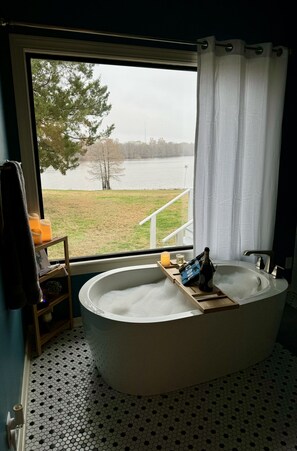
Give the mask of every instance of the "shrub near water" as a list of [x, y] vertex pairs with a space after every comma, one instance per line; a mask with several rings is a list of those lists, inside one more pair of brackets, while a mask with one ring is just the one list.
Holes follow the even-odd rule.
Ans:
[[[139, 227], [139, 222], [181, 193], [181, 190], [135, 190], [119, 191], [113, 190], [103, 191], [43, 190], [43, 196], [45, 216], [51, 220], [54, 237], [68, 235], [70, 257], [88, 256], [137, 250], [148, 249], [150, 240], [150, 221]], [[187, 221], [188, 202], [186, 196], [180, 199], [157, 216], [157, 247], [163, 247], [162, 239]], [[62, 251], [58, 250], [56, 254], [54, 248], [50, 251], [50, 258], [57, 258], [62, 257]], [[175, 241], [166, 244], [174, 245]]]

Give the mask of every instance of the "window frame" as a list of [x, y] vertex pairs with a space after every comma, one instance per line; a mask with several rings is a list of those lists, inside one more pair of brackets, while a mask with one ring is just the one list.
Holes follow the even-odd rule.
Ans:
[[[36, 36], [17, 34], [10, 34], [10, 44], [12, 68], [20, 149], [22, 165], [26, 186], [28, 210], [33, 211], [40, 214], [40, 190], [34, 152], [34, 140], [32, 122], [32, 108], [29, 91], [29, 85], [27, 63], [29, 56], [40, 57], [51, 57], [89, 60], [93, 62], [117, 62], [158, 67], [177, 68], [187, 70], [197, 70], [197, 53], [193, 50], [145, 46], [138, 44], [115, 43], [52, 37]], [[127, 263], [127, 258], [131, 262], [139, 260], [150, 261], [155, 261], [155, 255], [146, 255], [145, 250], [142, 255], [118, 257], [105, 259], [100, 258], [101, 262], [115, 260]], [[78, 265], [82, 262], [77, 262], [73, 265]], [[88, 262], [83, 263], [88, 266]]]

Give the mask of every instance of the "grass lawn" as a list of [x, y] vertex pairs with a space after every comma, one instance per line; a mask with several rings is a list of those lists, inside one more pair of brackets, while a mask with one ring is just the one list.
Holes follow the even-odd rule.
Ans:
[[[150, 240], [150, 221], [140, 227], [139, 222], [174, 198], [183, 191], [179, 190], [131, 190], [119, 191], [115, 190], [105, 191], [43, 190], [43, 194], [45, 217], [51, 220], [54, 237], [68, 235], [70, 257], [88, 256], [137, 250], [148, 249]], [[187, 221], [188, 203], [188, 197], [184, 196], [157, 216], [157, 247], [163, 247], [162, 239], [177, 228]], [[54, 251], [55, 246], [51, 249], [50, 258], [57, 258], [62, 255], [61, 250]], [[175, 245], [174, 240], [166, 245]]]

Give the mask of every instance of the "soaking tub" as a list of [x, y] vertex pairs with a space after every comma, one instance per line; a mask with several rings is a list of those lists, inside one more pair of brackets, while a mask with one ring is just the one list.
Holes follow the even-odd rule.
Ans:
[[[287, 283], [285, 279], [276, 279], [248, 262], [224, 262], [217, 265], [214, 282], [225, 294], [239, 303], [239, 308], [205, 314], [198, 309], [194, 301], [184, 298], [184, 304], [178, 312], [164, 311], [163, 304], [171, 306], [169, 300], [154, 299], [152, 317], [145, 314], [129, 313], [126, 307], [109, 308], [109, 303], [100, 303], [104, 296], [114, 290], [123, 290], [133, 287], [159, 283], [167, 278], [157, 264], [128, 267], [108, 271], [92, 278], [84, 284], [79, 293], [85, 335], [97, 367], [104, 380], [114, 389], [124, 393], [139, 395], [150, 395], [163, 393], [202, 383], [246, 368], [266, 358], [271, 354], [276, 338], [285, 302]], [[174, 283], [172, 290], [178, 290]]]

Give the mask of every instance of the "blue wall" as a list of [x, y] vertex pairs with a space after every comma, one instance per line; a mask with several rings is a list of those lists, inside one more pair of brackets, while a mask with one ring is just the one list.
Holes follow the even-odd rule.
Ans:
[[77, 317], [81, 316], [81, 312], [79, 300], [79, 292], [82, 286], [91, 278], [98, 274], [99, 273], [90, 273], [92, 274], [87, 274], [72, 276], [71, 280], [72, 284], [72, 290], [73, 310], [73, 317]]
[[[8, 411], [12, 412], [13, 405], [21, 401], [21, 389], [23, 372], [24, 352], [24, 339], [22, 317], [21, 310], [11, 311], [6, 308], [3, 290], [2, 276], [0, 271], [0, 373], [0, 420], [1, 424], [0, 433], [0, 451], [8, 449], [5, 423], [7, 418]], [[10, 109], [11, 101], [8, 104], [5, 97], [9, 95], [8, 88], [11, 84], [11, 75], [8, 70], [9, 67], [8, 60], [4, 64], [4, 58], [1, 57], [0, 73], [0, 163], [9, 158], [12, 159], [17, 155], [18, 146], [16, 141], [16, 125], [7, 128], [7, 122], [13, 123], [12, 118], [15, 118], [13, 110]], [[7, 55], [8, 45], [7, 41], [0, 36], [0, 54], [4, 56]], [[0, 257], [0, 269], [5, 262], [1, 261], [1, 254]], [[9, 106], [10, 111], [4, 111]], [[10, 147], [14, 150], [9, 151]]]

